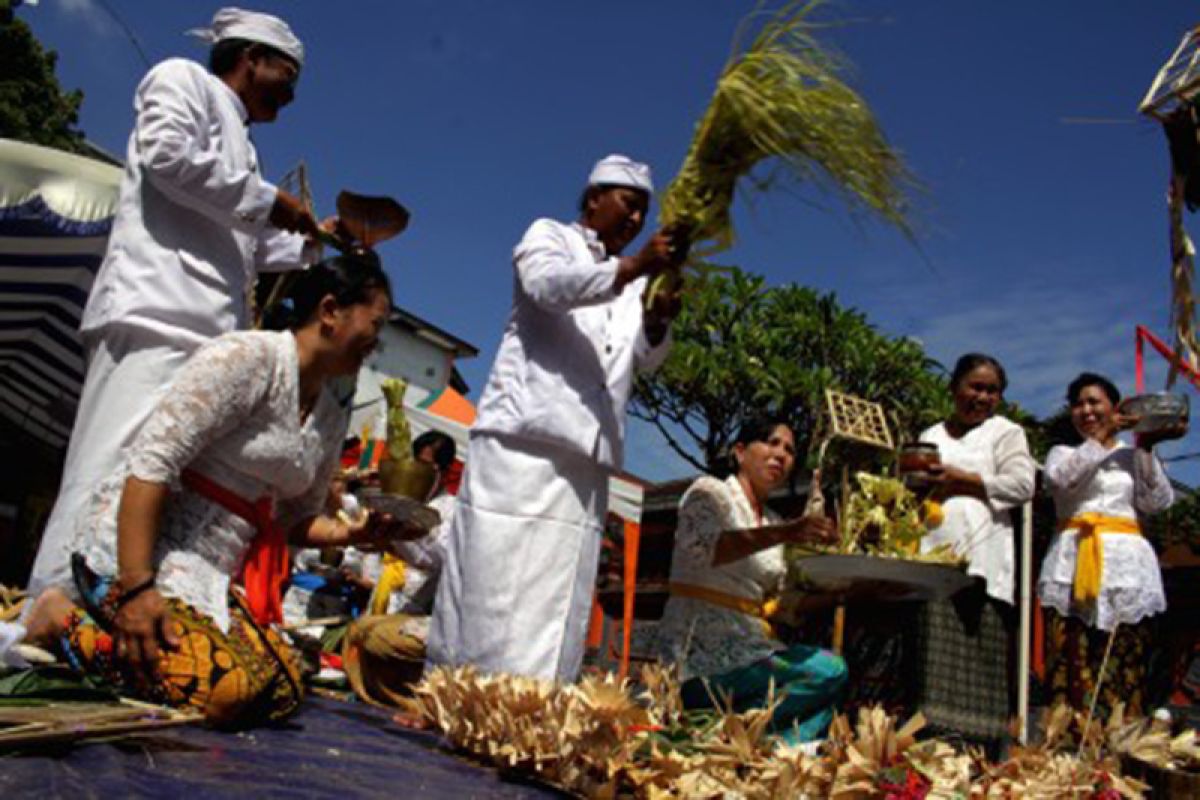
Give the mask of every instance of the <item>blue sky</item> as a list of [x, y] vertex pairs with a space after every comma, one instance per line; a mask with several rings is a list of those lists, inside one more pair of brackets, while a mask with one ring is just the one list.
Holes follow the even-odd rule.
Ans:
[[[797, 282], [835, 293], [890, 334], [915, 336], [944, 364], [970, 349], [992, 352], [1009, 368], [1011, 397], [1041, 416], [1057, 408], [1066, 383], [1082, 368], [1106, 372], [1126, 391], [1132, 391], [1134, 324], [1166, 332], [1169, 293], [1165, 188], [1169, 163], [1159, 126], [1138, 118], [1135, 106], [1187, 28], [1200, 22], [1200, 6], [1179, 0], [1023, 0], [1008, 3], [846, 0], [828, 5], [820, 18], [845, 21], [824, 35], [856, 67], [852, 77], [925, 187], [918, 199], [921, 254], [890, 229], [853, 222], [839, 205], [820, 196], [761, 195], [738, 209], [739, 244], [724, 260], [765, 275], [771, 284]], [[320, 212], [330, 213], [338, 189], [395, 195], [414, 212], [410, 231], [382, 248], [401, 305], [479, 346], [481, 357], [459, 364], [476, 396], [485, 379], [510, 302], [512, 246], [536, 216], [569, 217], [591, 162], [608, 152], [625, 152], [653, 164], [660, 185], [674, 175], [726, 57], [734, 27], [754, 3], [725, 0], [345, 0], [339, 3], [294, 0], [248, 4], [288, 18], [310, 52], [295, 102], [276, 123], [253, 131], [269, 176], [276, 178], [301, 159], [308, 162]], [[19, 12], [46, 45], [58, 51], [61, 83], [86, 92], [81, 125], [93, 142], [122, 155], [132, 120], [131, 96], [146, 67], [105, 5], [132, 31], [151, 62], [179, 54], [203, 60], [205, 50], [182, 32], [207, 22], [217, 4], [125, 0], [44, 0]], [[652, 430], [633, 424], [628, 468], [655, 480], [688, 473]], [[1178, 463], [1172, 474], [1200, 482], [1200, 465]], [[1200, 451], [1194, 434], [1164, 454]], [[1160, 388], [1164, 371], [1155, 367], [1151, 388]]]

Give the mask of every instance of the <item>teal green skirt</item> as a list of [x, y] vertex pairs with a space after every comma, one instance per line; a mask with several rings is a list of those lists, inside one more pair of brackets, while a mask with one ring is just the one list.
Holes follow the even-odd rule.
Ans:
[[847, 671], [844, 659], [825, 650], [801, 643], [750, 665], [715, 676], [693, 677], [682, 685], [682, 700], [688, 709], [710, 708], [728, 695], [736, 712], [767, 705], [772, 684], [778, 701], [772, 716], [771, 729], [790, 744], [818, 739], [823, 735], [832, 719], [835, 706], [843, 694], [847, 680]]

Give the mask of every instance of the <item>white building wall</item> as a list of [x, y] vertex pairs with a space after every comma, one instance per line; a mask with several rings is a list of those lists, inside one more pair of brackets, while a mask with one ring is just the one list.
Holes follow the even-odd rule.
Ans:
[[388, 325], [381, 334], [382, 349], [374, 355], [369, 363], [377, 371], [396, 377], [402, 378], [411, 384], [433, 392], [441, 391], [449, 382], [453, 363], [451, 355], [444, 349], [408, 331], [393, 325]]

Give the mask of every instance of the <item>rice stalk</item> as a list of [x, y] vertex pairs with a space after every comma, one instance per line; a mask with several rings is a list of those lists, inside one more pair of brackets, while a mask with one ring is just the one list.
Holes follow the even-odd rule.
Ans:
[[[702, 261], [732, 246], [736, 238], [730, 209], [739, 184], [765, 191], [781, 180], [811, 183], [845, 199], [853, 211], [878, 216], [912, 238], [906, 191], [914, 182], [900, 155], [889, 145], [867, 103], [840, 78], [847, 65], [819, 46], [810, 17], [822, 0], [790, 3], [771, 16], [744, 50], [737, 45], [763, 12], [755, 12], [742, 23], [732, 54], [718, 80], [713, 98], [700, 122], [680, 170], [661, 196], [660, 224], [685, 229], [694, 244], [687, 267], [702, 277], [713, 269]], [[774, 163], [767, 176], [751, 176], [753, 170], [768, 160]]]

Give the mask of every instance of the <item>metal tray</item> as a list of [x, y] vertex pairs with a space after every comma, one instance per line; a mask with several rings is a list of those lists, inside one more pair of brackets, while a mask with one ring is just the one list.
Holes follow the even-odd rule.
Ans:
[[794, 565], [794, 570], [807, 585], [820, 592], [851, 595], [858, 599], [866, 599], [863, 595], [878, 595], [878, 600], [935, 600], [948, 598], [970, 585], [973, 580], [963, 568], [913, 561], [858, 554], [821, 554], [803, 558]]
[[401, 523], [407, 523], [426, 530], [436, 527], [441, 521], [441, 516], [438, 511], [410, 498], [399, 495], [386, 493], [376, 490], [366, 490], [359, 493], [358, 497], [363, 506], [372, 511], [390, 515]]

